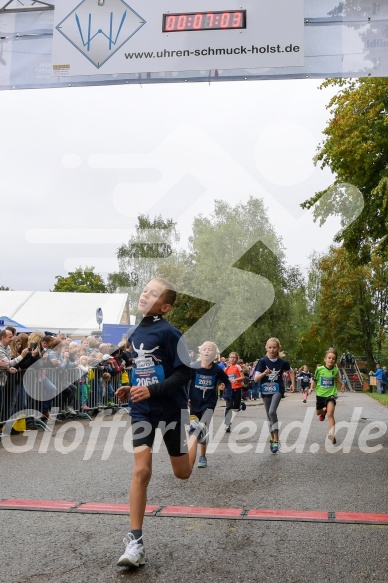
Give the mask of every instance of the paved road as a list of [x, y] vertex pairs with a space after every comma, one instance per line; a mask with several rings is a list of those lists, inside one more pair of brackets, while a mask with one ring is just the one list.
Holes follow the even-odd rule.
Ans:
[[[190, 480], [183, 482], [173, 478], [164, 446], [154, 455], [154, 472], [149, 489], [148, 503], [161, 511], [146, 517], [144, 527], [147, 555], [146, 567], [132, 571], [117, 567], [116, 562], [124, 547], [121, 541], [127, 531], [128, 517], [115, 511], [126, 501], [132, 465], [128, 439], [129, 419], [127, 415], [107, 416], [92, 423], [80, 420], [54, 425], [52, 433], [35, 432], [12, 437], [12, 442], [3, 439], [0, 448], [0, 500], [7, 501], [0, 511], [2, 534], [0, 553], [0, 582], [9, 583], [123, 581], [127, 580], [169, 582], [204, 581], [230, 583], [280, 580], [287, 583], [388, 581], [387, 562], [388, 505], [386, 492], [388, 473], [388, 410], [365, 394], [346, 393], [339, 398], [336, 414], [338, 426], [338, 446], [333, 446], [326, 440], [327, 424], [319, 422], [314, 413], [314, 398], [303, 404], [300, 394], [288, 394], [279, 407], [282, 447], [280, 454], [270, 455], [263, 406], [257, 402], [249, 403], [246, 411], [237, 414], [231, 435], [222, 431], [223, 410], [221, 401], [215, 412], [213, 437], [206, 470], [195, 469]], [[175, 517], [162, 516], [166, 506], [240, 509], [236, 518], [208, 518], [201, 516], [188, 516], [187, 508]], [[8, 510], [10, 499], [60, 501], [70, 501], [70, 511]], [[314, 512], [309, 522], [298, 517], [285, 520], [247, 518], [257, 509]], [[87, 513], [82, 510], [87, 502], [114, 504], [110, 512]], [[345, 523], [337, 518], [354, 512], [352, 523]]]

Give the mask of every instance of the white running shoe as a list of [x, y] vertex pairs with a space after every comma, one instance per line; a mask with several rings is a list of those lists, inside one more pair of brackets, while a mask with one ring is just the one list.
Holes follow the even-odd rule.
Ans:
[[206, 442], [209, 432], [205, 424], [205, 423], [199, 421], [198, 418], [191, 418], [189, 428], [189, 435], [194, 435], [197, 437], [198, 443], [202, 444]]
[[124, 538], [123, 541], [126, 546], [124, 553], [119, 559], [117, 565], [120, 566], [131, 566], [138, 567], [145, 564], [145, 549], [143, 543], [138, 541], [141, 539], [136, 539], [132, 533], [128, 533], [127, 537]]

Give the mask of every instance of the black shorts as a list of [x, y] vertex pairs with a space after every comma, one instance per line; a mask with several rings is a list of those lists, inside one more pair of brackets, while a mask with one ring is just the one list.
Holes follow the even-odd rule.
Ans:
[[316, 399], [316, 410], [320, 410], [326, 407], [327, 407], [327, 405], [330, 401], [334, 403], [335, 406], [336, 404], [336, 398], [335, 396], [323, 397], [317, 396]]
[[242, 388], [237, 388], [239, 389], [233, 389], [232, 392], [231, 396], [224, 398], [227, 402], [227, 408], [228, 410], [233, 409], [239, 409], [241, 404], [242, 392]]
[[137, 418], [132, 420], [132, 440], [134, 448], [144, 445], [152, 448], [155, 439], [156, 429], [160, 428], [162, 432], [164, 442], [166, 446], [168, 453], [171, 457], [178, 457], [188, 453], [186, 427], [189, 423], [189, 418], [187, 413], [187, 417], [182, 415], [182, 420], [168, 422], [161, 420], [156, 424], [145, 418], [141, 419]]

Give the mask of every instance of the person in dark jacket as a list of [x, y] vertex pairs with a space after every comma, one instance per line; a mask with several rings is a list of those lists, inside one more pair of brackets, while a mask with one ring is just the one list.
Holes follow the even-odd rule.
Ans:
[[[131, 529], [124, 541], [126, 549], [118, 561], [119, 566], [139, 566], [145, 564], [145, 554], [142, 529], [146, 504], [147, 490], [152, 471], [152, 450], [157, 427], [162, 430], [163, 438], [169, 454], [174, 475], [181, 479], [187, 479], [191, 475], [195, 460], [198, 440], [205, 439], [203, 424], [199, 421], [188, 422], [188, 392], [187, 385], [191, 378], [190, 360], [188, 350], [182, 333], [163, 318], [171, 309], [175, 302], [176, 292], [170, 282], [159, 278], [150, 281], [141, 293], [138, 304], [138, 310], [143, 316], [143, 320], [130, 333], [131, 356], [134, 364], [131, 377], [132, 386], [122, 386], [115, 392], [121, 402], [127, 402], [130, 395], [134, 454], [134, 466], [130, 491], [130, 519]], [[185, 429], [186, 424], [190, 427], [188, 436]]]

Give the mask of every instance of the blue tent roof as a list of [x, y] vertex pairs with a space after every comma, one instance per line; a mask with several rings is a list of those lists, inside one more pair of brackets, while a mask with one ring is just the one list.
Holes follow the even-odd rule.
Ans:
[[3, 329], [8, 326], [11, 326], [15, 328], [17, 333], [25, 332], [28, 333], [32, 331], [18, 322], [6, 316], [0, 316], [0, 329]]
[[17, 326], [23, 328], [24, 328], [24, 326], [18, 322], [6, 316], [0, 316], [0, 326], [4, 326], [4, 327], [8, 326], [12, 326], [16, 327]]

